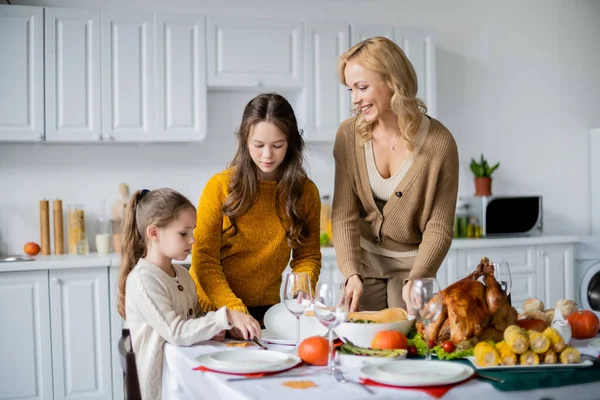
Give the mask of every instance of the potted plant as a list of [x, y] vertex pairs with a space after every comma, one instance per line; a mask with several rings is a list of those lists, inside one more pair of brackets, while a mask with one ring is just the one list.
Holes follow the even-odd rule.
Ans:
[[499, 162], [494, 165], [490, 167], [487, 161], [482, 154], [478, 163], [475, 159], [471, 159], [470, 168], [475, 176], [475, 196], [491, 196], [491, 176], [494, 171], [498, 168], [500, 164]]

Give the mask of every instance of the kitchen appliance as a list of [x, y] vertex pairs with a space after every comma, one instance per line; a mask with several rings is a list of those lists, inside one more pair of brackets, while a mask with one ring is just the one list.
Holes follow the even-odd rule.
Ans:
[[579, 309], [590, 310], [594, 312], [600, 317], [600, 236], [591, 236], [583, 238], [576, 246], [575, 253], [575, 300], [578, 304]]
[[487, 237], [500, 236], [523, 236], [541, 234], [543, 229], [542, 222], [542, 196], [534, 195], [528, 196], [474, 196], [461, 198], [465, 211], [469, 216], [470, 220], [474, 221], [481, 230], [481, 236]]

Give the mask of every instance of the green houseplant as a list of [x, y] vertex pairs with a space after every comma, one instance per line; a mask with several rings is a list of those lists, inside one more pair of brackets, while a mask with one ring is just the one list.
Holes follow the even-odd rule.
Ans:
[[500, 163], [499, 162], [490, 167], [488, 161], [484, 157], [482, 153], [478, 163], [475, 159], [471, 159], [470, 168], [473, 173], [475, 177], [475, 196], [491, 196], [491, 176], [495, 170], [499, 167]]

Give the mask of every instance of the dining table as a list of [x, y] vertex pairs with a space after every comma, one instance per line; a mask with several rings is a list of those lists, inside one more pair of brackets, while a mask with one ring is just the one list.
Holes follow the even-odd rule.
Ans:
[[[322, 367], [303, 364], [290, 370], [273, 375], [250, 379], [243, 376], [199, 370], [198, 357], [209, 353], [223, 351], [243, 351], [248, 348], [231, 347], [231, 340], [226, 338], [225, 342], [208, 341], [188, 347], [179, 347], [168, 343], [164, 344], [164, 356], [162, 382], [162, 400], [196, 400], [200, 399], [213, 400], [261, 400], [270, 399], [299, 400], [369, 399], [431, 399], [436, 398], [429, 393], [409, 388], [383, 387], [369, 385], [370, 393], [362, 386], [353, 382], [358, 382], [361, 375], [360, 366], [337, 366], [347, 381], [352, 381], [345, 383], [339, 382]], [[445, 400], [464, 399], [505, 400], [513, 399], [551, 400], [589, 400], [600, 399], [600, 375], [597, 381], [588, 383], [523, 391], [502, 391], [497, 389], [485, 379], [473, 378], [454, 386], [441, 397]], [[570, 345], [579, 349], [589, 359], [599, 357], [599, 350], [587, 346], [589, 340], [573, 340]], [[277, 344], [269, 344], [263, 342], [269, 350], [284, 352], [294, 351], [292, 346]], [[310, 381], [310, 388], [293, 388], [283, 384], [290, 381]], [[400, 362], [412, 362], [408, 359]], [[441, 363], [449, 361], [434, 361]]]

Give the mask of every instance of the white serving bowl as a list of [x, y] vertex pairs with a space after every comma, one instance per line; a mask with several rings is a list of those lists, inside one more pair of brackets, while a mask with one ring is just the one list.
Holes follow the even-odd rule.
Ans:
[[357, 346], [367, 348], [369, 348], [373, 339], [378, 332], [388, 330], [395, 330], [407, 335], [414, 323], [414, 319], [408, 320], [385, 323], [363, 323], [345, 322], [333, 329], [337, 336], [343, 340], [347, 339]]
[[[278, 303], [268, 309], [264, 316], [263, 320], [265, 327], [269, 333], [281, 339], [292, 340], [296, 340], [296, 317], [289, 312], [283, 303]], [[310, 336], [325, 335], [328, 330], [313, 316], [303, 316], [300, 317], [300, 341]]]

